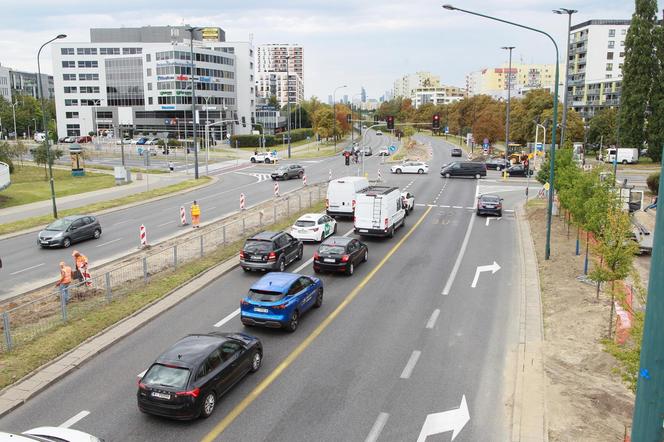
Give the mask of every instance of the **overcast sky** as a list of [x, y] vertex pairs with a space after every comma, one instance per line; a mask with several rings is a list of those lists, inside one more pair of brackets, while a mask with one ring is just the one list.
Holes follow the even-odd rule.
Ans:
[[[554, 63], [555, 57], [552, 46], [546, 38], [535, 33], [455, 11], [443, 10], [440, 5], [446, 3], [540, 28], [552, 34], [564, 52], [567, 16], [554, 15], [551, 10], [558, 7], [578, 9], [580, 13], [573, 15], [573, 24], [592, 19], [629, 19], [634, 9], [634, 0], [442, 0], [386, 0], [369, 2], [353, 0], [290, 0], [274, 1], [252, 0], [198, 0], [190, 2], [167, 0], [115, 0], [111, 3], [88, 0], [2, 0], [0, 19], [0, 64], [22, 70], [36, 71], [36, 52], [41, 44], [59, 33], [65, 33], [72, 42], [89, 42], [89, 27], [106, 27], [190, 24], [196, 26], [218, 26], [225, 30], [228, 41], [246, 41], [252, 37], [255, 43], [297, 43], [304, 46], [305, 96], [317, 95], [324, 102], [335, 87], [346, 84], [348, 88], [338, 94], [356, 95], [364, 84], [369, 97], [377, 98], [392, 87], [394, 80], [403, 74], [422, 70], [437, 73], [444, 84], [465, 86], [465, 73], [506, 62], [507, 54], [500, 46], [516, 46], [513, 55], [515, 61], [538, 63]], [[42, 71], [52, 73], [50, 49], [42, 54]]]

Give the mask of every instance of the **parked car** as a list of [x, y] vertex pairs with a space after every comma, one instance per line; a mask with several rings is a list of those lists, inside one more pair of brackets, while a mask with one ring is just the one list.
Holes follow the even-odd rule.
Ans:
[[76, 143], [91, 143], [93, 140], [91, 136], [81, 136], [76, 139]]
[[506, 161], [504, 158], [491, 158], [487, 160], [486, 159], [485, 164], [487, 169], [500, 171], [504, 169], [505, 169]]
[[[140, 137], [140, 138], [136, 140], [135, 144], [138, 145], [145, 145], [149, 139], [145, 137]], [[132, 142], [133, 144], [133, 141]]]
[[406, 216], [408, 216], [410, 212], [414, 209], [415, 202], [415, 198], [413, 194], [409, 192], [403, 192], [401, 193], [402, 199], [402, 206], [404, 207]]
[[451, 156], [454, 157], [461, 157], [463, 153], [462, 149], [458, 148], [452, 148], [451, 151]]
[[147, 140], [145, 144], [150, 145], [157, 145], [159, 141], [159, 138], [157, 137], [152, 137]]
[[38, 427], [24, 432], [20, 434], [5, 433], [0, 431], [0, 441], [5, 442], [33, 442], [37, 441], [42, 442], [103, 442], [103, 440], [84, 432], [68, 428], [56, 427]]
[[65, 140], [69, 137], [64, 136], [66, 137], [59, 137], [58, 139], [58, 143], [63, 143], [67, 142]]
[[195, 419], [199, 417], [207, 418], [211, 415], [220, 397], [247, 374], [259, 371], [262, 362], [263, 352], [262, 342], [257, 338], [243, 333], [230, 333], [213, 332], [206, 334], [192, 334], [181, 339], [158, 357], [138, 382], [137, 401], [139, 410], [146, 413], [177, 419]]
[[483, 214], [490, 214], [495, 215], [499, 217], [502, 216], [502, 201], [504, 200], [497, 195], [483, 194], [478, 197], [477, 206], [477, 215], [479, 216]]
[[116, 142], [117, 145], [128, 144], [135, 144], [131, 138], [127, 137], [119, 139]]
[[352, 217], [355, 211], [356, 199], [357, 193], [369, 187], [368, 179], [364, 177], [356, 177], [350, 176], [333, 180], [329, 183], [326, 198], [326, 213], [331, 216], [343, 216]]
[[303, 246], [302, 242], [291, 235], [285, 232], [263, 231], [246, 240], [243, 248], [240, 252], [240, 264], [244, 271], [259, 270], [273, 270], [283, 272], [286, 266], [293, 262], [302, 258], [303, 254]]
[[251, 287], [247, 296], [242, 299], [240, 308], [241, 312], [241, 322], [248, 327], [258, 325], [273, 328], [284, 328], [292, 333], [298, 328], [300, 316], [312, 308], [320, 308], [323, 302], [323, 283], [319, 278], [292, 273], [272, 272], [264, 276]]
[[35, 142], [44, 142], [46, 138], [46, 137], [45, 133], [41, 132], [35, 132], [33, 138]]
[[381, 130], [376, 130], [376, 135], [378, 136], [382, 136], [383, 134]]
[[69, 136], [64, 139], [64, 143], [75, 143], [78, 137], [74, 136]]
[[291, 228], [291, 235], [301, 241], [320, 241], [336, 233], [337, 229], [337, 223], [333, 218], [325, 214], [319, 213], [304, 214], [299, 218]]
[[407, 173], [415, 173], [419, 174], [428, 173], [430, 167], [426, 163], [418, 161], [405, 161], [405, 162], [391, 167], [391, 172], [396, 174]]
[[67, 248], [73, 243], [92, 238], [97, 239], [102, 235], [102, 229], [99, 221], [96, 217], [89, 215], [78, 215], [74, 216], [68, 216], [57, 220], [48, 225], [45, 229], [39, 232], [38, 237], [38, 243], [42, 248], [51, 247], [62, 247]]
[[302, 179], [305, 173], [304, 168], [297, 164], [291, 164], [289, 165], [281, 165], [271, 173], [271, 178], [276, 181], [277, 179], [285, 180], [293, 178], [297, 178]]
[[250, 161], [253, 163], [262, 163], [260, 162], [267, 164], [274, 163], [278, 162], [278, 158], [277, 155], [276, 155], [271, 152], [260, 152], [256, 154], [255, 154], [250, 157]]
[[388, 148], [383, 148], [378, 152], [378, 156], [390, 156], [390, 152]]
[[334, 236], [325, 240], [314, 254], [313, 265], [315, 273], [326, 272], [343, 272], [350, 276], [354, 273], [355, 266], [368, 260], [368, 249], [367, 245], [354, 238], [339, 236]]
[[533, 174], [533, 170], [529, 168], [527, 168], [522, 164], [516, 164], [511, 166], [507, 169], [507, 173], [511, 176], [516, 177], [521, 177], [532, 176]]
[[476, 162], [452, 162], [442, 167], [440, 172], [441, 176], [448, 178], [453, 177], [472, 177], [479, 179], [486, 176], [486, 166], [484, 163]]

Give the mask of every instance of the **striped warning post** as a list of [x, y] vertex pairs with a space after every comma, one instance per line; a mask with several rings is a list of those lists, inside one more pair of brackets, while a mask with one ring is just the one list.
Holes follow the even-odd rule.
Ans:
[[381, 182], [382, 182], [382, 174], [380, 168], [378, 171], [378, 181]]
[[274, 195], [275, 197], [279, 197], [279, 183], [277, 182], [275, 182], [274, 187]]
[[140, 225], [140, 235], [139, 233], [141, 247], [144, 247], [148, 245], [147, 238], [146, 229], [144, 225]]
[[186, 212], [184, 206], [181, 206], [180, 209], [180, 216], [181, 224], [182, 226], [187, 225]]
[[328, 181], [331, 181], [332, 179], [332, 171], [333, 170], [329, 169], [329, 174]]
[[244, 193], [241, 193], [240, 196], [240, 208], [241, 210], [245, 210], [245, 197]]
[[307, 176], [305, 175], [303, 175], [302, 180], [304, 186], [307, 186]]

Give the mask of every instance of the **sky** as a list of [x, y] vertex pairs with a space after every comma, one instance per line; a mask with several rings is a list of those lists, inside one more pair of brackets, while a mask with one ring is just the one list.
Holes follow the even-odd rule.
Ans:
[[[305, 97], [315, 95], [324, 102], [337, 86], [348, 85], [337, 92], [337, 97], [347, 95], [352, 99], [364, 85], [370, 98], [378, 98], [393, 87], [394, 80], [407, 73], [429, 71], [439, 75], [442, 83], [464, 87], [466, 73], [488, 67], [499, 66], [507, 62], [507, 53], [501, 46], [514, 46], [513, 61], [528, 63], [555, 63], [555, 52], [549, 40], [536, 33], [456, 11], [448, 11], [441, 7], [443, 3], [517, 22], [549, 32], [564, 52], [568, 16], [554, 15], [551, 10], [560, 7], [580, 10], [573, 17], [572, 24], [592, 19], [630, 19], [634, 9], [634, 0], [441, 0], [384, 0], [371, 2], [354, 0], [284, 0], [280, 1], [248, 0], [198, 0], [190, 2], [167, 0], [115, 0], [111, 3], [91, 0], [2, 0], [0, 19], [0, 65], [20, 70], [37, 71], [36, 55], [40, 45], [60, 33], [69, 35], [65, 41], [89, 43], [89, 28], [155, 25], [217, 26], [225, 30], [227, 41], [253, 41], [256, 45], [266, 43], [297, 43], [304, 47]], [[52, 73], [51, 50], [43, 50], [41, 62], [42, 72]]]

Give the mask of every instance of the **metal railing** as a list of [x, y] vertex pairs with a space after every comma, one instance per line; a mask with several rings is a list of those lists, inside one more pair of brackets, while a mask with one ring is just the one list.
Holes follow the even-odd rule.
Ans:
[[261, 203], [191, 232], [150, 248], [127, 258], [121, 265], [95, 275], [88, 281], [89, 286], [82, 282], [69, 285], [69, 299], [67, 303], [58, 289], [0, 313], [3, 319], [0, 325], [4, 339], [0, 340], [0, 352], [6, 352], [30, 342], [61, 325], [80, 318], [106, 304], [117, 301], [137, 288], [149, 284], [151, 278], [162, 272], [176, 269], [181, 265], [203, 257], [232, 243], [243, 239], [320, 201], [325, 197], [327, 182], [303, 187], [270, 201]]

